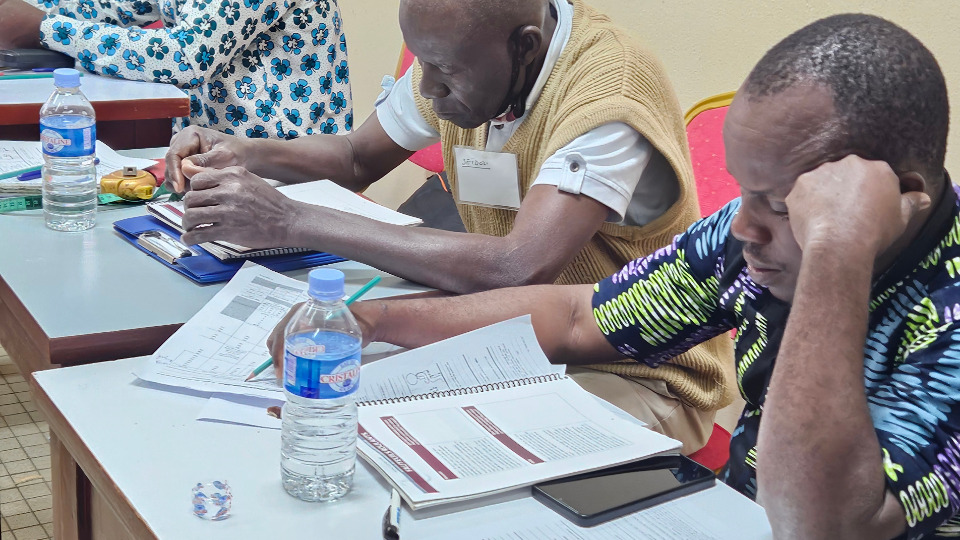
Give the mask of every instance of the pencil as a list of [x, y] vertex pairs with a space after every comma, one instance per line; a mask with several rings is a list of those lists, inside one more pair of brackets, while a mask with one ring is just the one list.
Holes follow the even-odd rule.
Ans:
[[53, 73], [19, 73], [17, 74], [4, 74], [0, 77], [0, 81], [5, 80], [28, 79], [34, 79], [53, 78]]
[[[381, 276], [375, 276], [356, 292], [345, 301], [345, 305], [350, 305], [364, 295], [371, 289], [381, 280]], [[273, 364], [273, 358], [268, 358], [268, 359], [251, 372], [251, 373], [245, 380], [245, 382], [249, 382]]]
[[[53, 78], [55, 74], [51, 73], [0, 73], [0, 81], [6, 80], [29, 79], [36, 79]], [[82, 71], [79, 76], [83, 76]]]

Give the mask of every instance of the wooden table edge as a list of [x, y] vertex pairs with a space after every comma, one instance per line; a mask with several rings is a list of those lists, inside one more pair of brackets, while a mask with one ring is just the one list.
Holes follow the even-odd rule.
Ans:
[[[89, 538], [90, 516], [84, 514], [89, 511], [92, 494], [82, 488], [84, 477], [89, 480], [90, 484], [105, 501], [133, 539], [158, 539], [156, 535], [126, 497], [37, 381], [32, 373], [29, 377], [33, 401], [47, 420], [51, 434], [51, 464], [52, 472], [54, 535], [58, 540], [69, 540]], [[76, 478], [75, 486], [65, 486], [63, 482], [70, 483], [70, 478]], [[68, 470], [71, 463], [79, 468], [74, 471]], [[104, 419], [108, 418], [110, 411], [104, 411]]]
[[[98, 101], [93, 103], [98, 122], [164, 119], [189, 116], [190, 102], [188, 95], [181, 98], [160, 98], [136, 100], [126, 100]], [[23, 104], [0, 104], [0, 125], [13, 125], [34, 124], [38, 122], [40, 109], [43, 104], [35, 103]]]

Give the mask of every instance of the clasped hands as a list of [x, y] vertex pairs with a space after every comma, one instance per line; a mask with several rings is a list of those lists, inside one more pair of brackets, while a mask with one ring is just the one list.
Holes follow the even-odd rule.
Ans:
[[249, 152], [247, 141], [204, 128], [188, 127], [174, 137], [166, 157], [165, 184], [170, 191], [180, 193], [189, 189], [184, 197], [183, 242], [190, 245], [217, 240], [230, 242], [252, 248], [291, 247], [290, 238], [291, 225], [298, 205], [247, 169]]

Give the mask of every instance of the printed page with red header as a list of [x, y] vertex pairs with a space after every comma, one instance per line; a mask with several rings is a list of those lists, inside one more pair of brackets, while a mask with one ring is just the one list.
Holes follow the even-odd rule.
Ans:
[[[382, 390], [375, 400], [359, 403], [359, 453], [401, 491], [411, 508], [416, 509], [498, 493], [544, 481], [634, 461], [659, 454], [677, 452], [682, 444], [618, 415], [570, 379], [554, 370], [535, 370], [536, 376], [465, 387], [436, 389], [429, 393], [383, 399]], [[466, 350], [477, 351], [477, 342], [485, 339], [501, 348], [510, 343], [524, 344], [525, 355], [546, 359], [536, 342], [528, 316], [496, 325], [441, 342], [447, 348], [456, 347], [459, 339]], [[416, 358], [407, 363], [404, 357], [422, 348], [390, 358], [389, 362], [415, 370]], [[502, 339], [507, 325], [514, 340]], [[367, 367], [363, 375], [368, 376], [379, 361]], [[368, 377], [365, 385], [380, 377]]]

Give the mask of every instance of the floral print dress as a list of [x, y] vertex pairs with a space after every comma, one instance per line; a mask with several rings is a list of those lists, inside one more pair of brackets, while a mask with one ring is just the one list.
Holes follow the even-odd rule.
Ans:
[[[80, 66], [91, 73], [127, 79], [175, 84], [190, 94], [190, 116], [174, 121], [174, 130], [190, 125], [205, 126], [238, 136], [289, 139], [316, 133], [344, 134], [352, 129], [353, 116], [345, 36], [336, 0], [35, 0], [49, 14], [41, 25], [41, 40], [45, 47], [76, 57]], [[161, 20], [163, 28], [151, 29], [140, 28]]]

